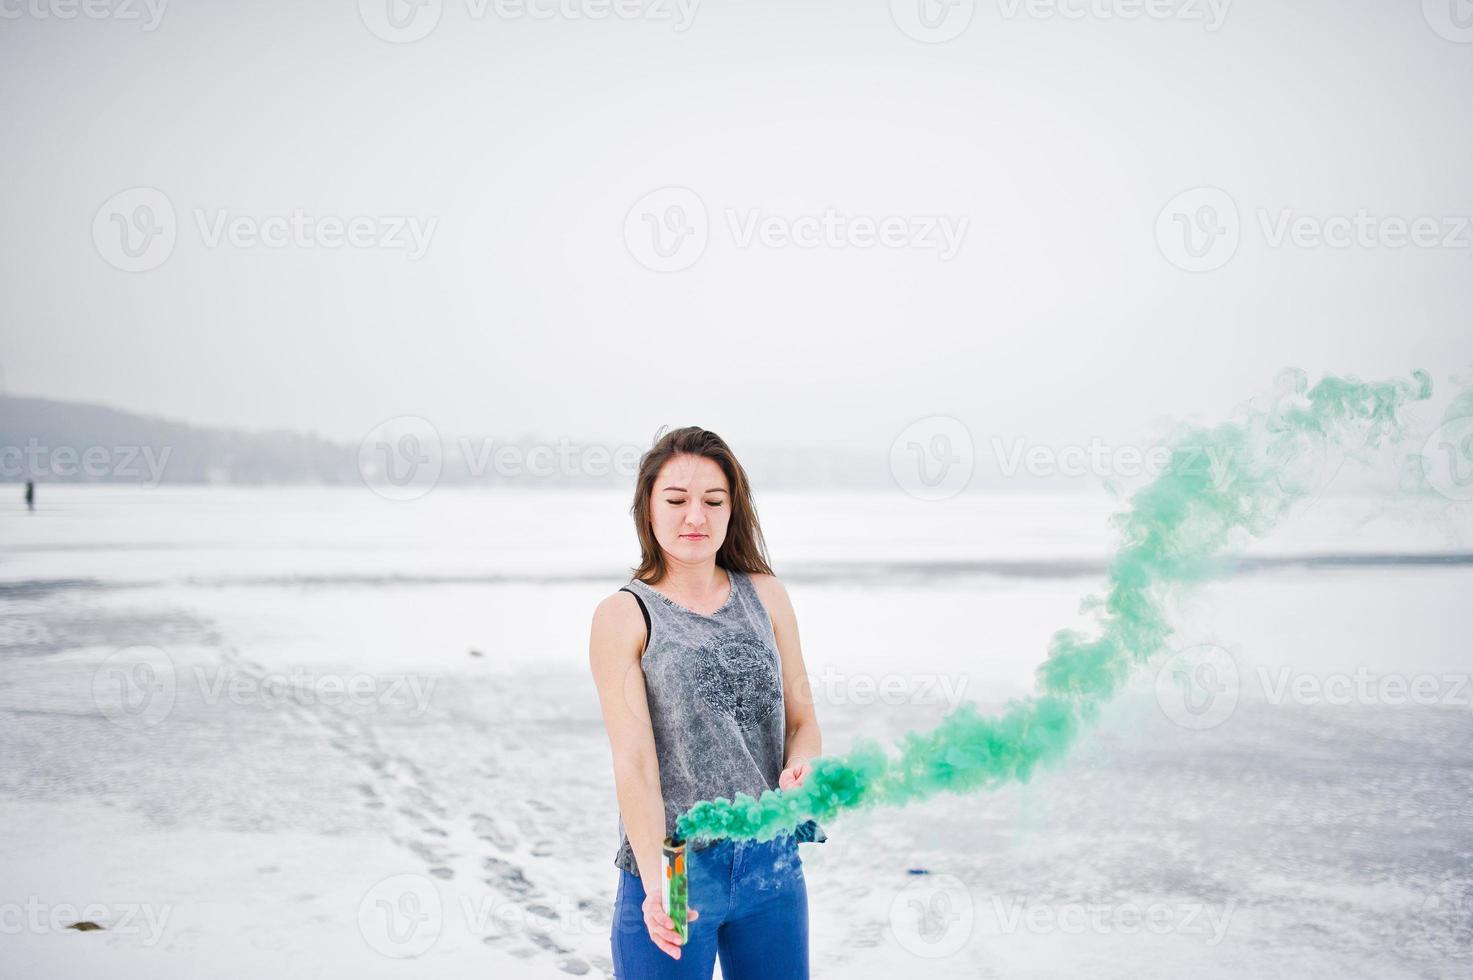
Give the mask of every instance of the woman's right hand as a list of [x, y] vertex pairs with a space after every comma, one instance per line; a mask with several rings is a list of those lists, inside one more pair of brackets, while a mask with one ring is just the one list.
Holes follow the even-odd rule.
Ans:
[[[657, 893], [648, 893], [642, 904], [642, 910], [651, 940], [663, 951], [675, 959], [679, 959], [681, 954], [680, 946], [681, 940], [674, 930], [673, 921], [663, 908], [663, 896]], [[687, 922], [693, 922], [700, 915], [694, 907], [687, 909]]]

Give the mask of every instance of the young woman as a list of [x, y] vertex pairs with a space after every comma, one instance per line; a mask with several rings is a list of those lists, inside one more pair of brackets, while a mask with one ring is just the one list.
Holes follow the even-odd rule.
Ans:
[[821, 737], [799, 645], [797, 622], [785, 588], [771, 571], [745, 471], [720, 436], [694, 426], [664, 434], [641, 459], [632, 511], [643, 558], [628, 584], [598, 604], [591, 624], [590, 661], [612, 750], [621, 843], [613, 862], [620, 870], [610, 939], [617, 980], [712, 977], [718, 954], [725, 980], [808, 978], [808, 911], [798, 841], [826, 841], [825, 833], [811, 820], [770, 841], [697, 839], [687, 842], [688, 939], [682, 946], [661, 903], [661, 840], [674, 833], [676, 818], [697, 801], [801, 786], [821, 748]]

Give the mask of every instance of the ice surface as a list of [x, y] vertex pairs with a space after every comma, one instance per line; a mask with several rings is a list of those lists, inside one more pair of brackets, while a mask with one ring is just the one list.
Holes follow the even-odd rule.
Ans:
[[[364, 489], [42, 487], [36, 514], [0, 507], [0, 853], [8, 927], [0, 976], [299, 977], [606, 975], [615, 803], [606, 741], [586, 664], [589, 616], [635, 561], [625, 498], [614, 494], [437, 491], [416, 502], [383, 502]], [[1473, 880], [1473, 691], [1455, 689], [1470, 671], [1473, 565], [1337, 567], [1287, 564], [1214, 580], [1180, 610], [1180, 635], [1233, 651], [1244, 685], [1235, 713], [1212, 730], [1185, 731], [1163, 713], [1148, 676], [1112, 707], [1065, 765], [1002, 793], [857, 814], [828, 828], [830, 842], [804, 846], [815, 977], [879, 977], [919, 969], [934, 977], [1413, 977], [1457, 974], [1473, 965], [1467, 915]], [[961, 696], [992, 707], [1025, 691], [1052, 632], [1087, 623], [1078, 611], [1110, 546], [1108, 497], [994, 497], [947, 506], [888, 494], [786, 494], [758, 500], [775, 566], [794, 597], [828, 751], [930, 725]], [[1268, 556], [1451, 552], [1469, 548], [1468, 526], [1365, 499], [1324, 500], [1252, 553]], [[1438, 679], [1439, 704], [1314, 704], [1271, 698], [1284, 682], [1355, 674]], [[161, 719], [120, 711], [113, 667], [138, 662], [137, 647], [158, 649], [172, 701]], [[111, 928], [87, 933], [27, 923], [26, 902], [62, 914], [91, 904]]]

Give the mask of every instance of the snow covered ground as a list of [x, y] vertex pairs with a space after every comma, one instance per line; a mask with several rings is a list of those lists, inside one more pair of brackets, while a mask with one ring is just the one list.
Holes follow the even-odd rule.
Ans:
[[[41, 487], [37, 513], [0, 503], [0, 884], [1, 977], [606, 976], [617, 815], [607, 745], [586, 666], [589, 615], [637, 557], [622, 494], [437, 491], [416, 502], [389, 502], [361, 489]], [[1423, 977], [1473, 970], [1473, 816], [1472, 565], [1306, 563], [1266, 566], [1208, 583], [1179, 612], [1183, 661], [1138, 679], [1061, 767], [996, 793], [851, 814], [825, 825], [830, 842], [804, 845], [815, 977], [882, 977], [919, 968], [934, 977]], [[1109, 497], [1035, 495], [924, 503], [902, 494], [764, 494], [758, 502], [776, 568], [794, 597], [828, 753], [932, 725], [961, 697], [993, 708], [1024, 692], [1054, 630], [1089, 627], [1078, 600], [1098, 590], [1111, 543]], [[1466, 518], [1363, 499], [1323, 499], [1248, 553], [1258, 557], [1469, 552], [1473, 537]], [[105, 926], [89, 933], [64, 928], [82, 918]]]

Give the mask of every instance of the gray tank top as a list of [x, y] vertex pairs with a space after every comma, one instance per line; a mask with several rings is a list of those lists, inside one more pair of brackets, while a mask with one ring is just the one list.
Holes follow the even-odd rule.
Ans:
[[[623, 587], [640, 599], [649, 624], [649, 636], [642, 663], [659, 768], [667, 835], [673, 835], [677, 817], [699, 800], [734, 797], [739, 791], [758, 798], [765, 790], [776, 789], [784, 761], [785, 717], [780, 654], [768, 615], [747, 573], [727, 569], [731, 589], [725, 603], [709, 616], [688, 610], [636, 578]], [[640, 873], [620, 815], [617, 827], [621, 842], [613, 864], [637, 877]], [[807, 820], [796, 829], [797, 840], [821, 842], [828, 838], [814, 820]], [[692, 840], [691, 850], [705, 849], [715, 841]]]

